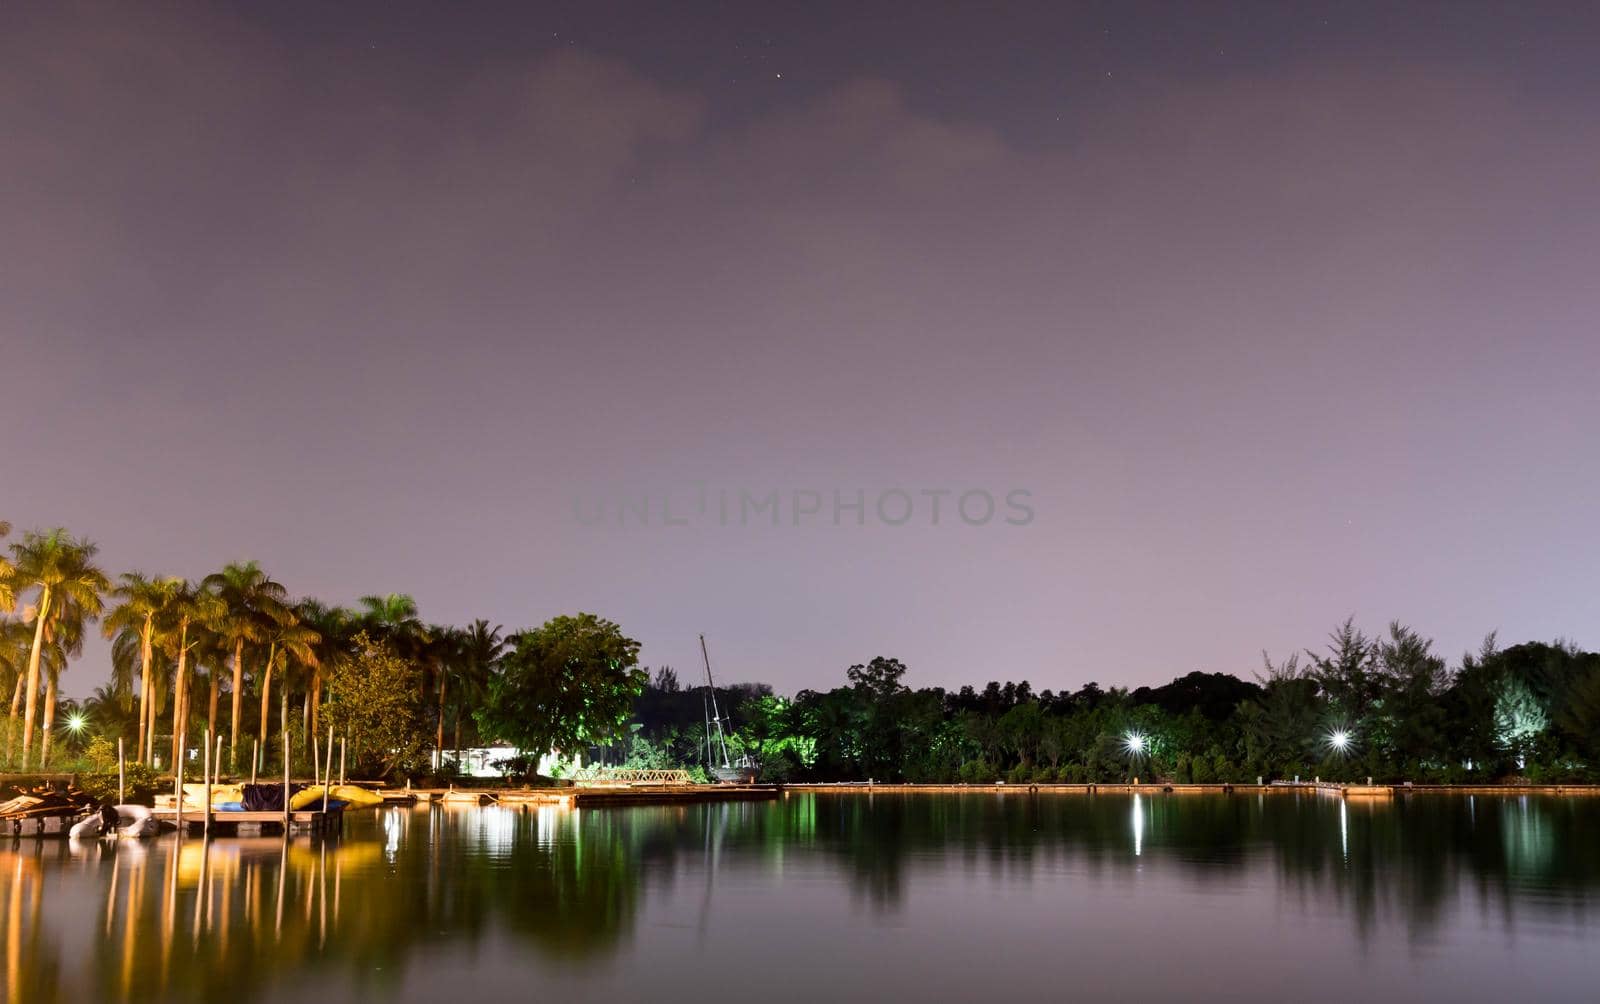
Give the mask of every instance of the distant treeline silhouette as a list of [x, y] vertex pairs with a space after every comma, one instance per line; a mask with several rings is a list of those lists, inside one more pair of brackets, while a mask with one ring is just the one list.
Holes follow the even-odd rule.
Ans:
[[[845, 685], [826, 691], [803, 691], [789, 701], [759, 683], [718, 690], [721, 706], [733, 709], [734, 750], [755, 753], [768, 779], [861, 780], [932, 782], [1105, 782], [1135, 777], [1199, 783], [1295, 777], [1429, 782], [1562, 781], [1600, 780], [1600, 656], [1559, 641], [1500, 648], [1493, 634], [1451, 668], [1422, 635], [1397, 622], [1373, 638], [1347, 620], [1332, 633], [1325, 649], [1267, 663], [1253, 681], [1224, 673], [1194, 672], [1159, 687], [1104, 689], [1092, 682], [1073, 692], [1034, 691], [1027, 681], [948, 690], [904, 686], [905, 665], [883, 656], [848, 669]], [[604, 754], [609, 761], [644, 767], [703, 761], [704, 689], [684, 689], [671, 669], [659, 671], [635, 704], [634, 731]]]

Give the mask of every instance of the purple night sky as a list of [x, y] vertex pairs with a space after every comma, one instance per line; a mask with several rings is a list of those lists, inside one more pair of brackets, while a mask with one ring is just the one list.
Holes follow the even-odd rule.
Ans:
[[[1497, 628], [1504, 643], [1563, 636], [1600, 648], [1600, 394], [1600, 59], [1600, 9], [1591, 4], [968, 4], [964, 6], [562, 4], [14, 5], [0, 16], [0, 368], [11, 429], [0, 443], [0, 516], [23, 528], [62, 525], [99, 543], [105, 568], [201, 577], [230, 560], [256, 558], [293, 592], [348, 603], [364, 592], [412, 592], [428, 621], [530, 626], [561, 612], [598, 611], [643, 642], [643, 661], [694, 672], [704, 631], [721, 677], [794, 689], [841, 684], [845, 667], [883, 653], [904, 659], [915, 687], [1026, 678], [1038, 689], [1161, 682], [1196, 668], [1248, 674], [1354, 616], [1370, 631], [1400, 617], [1454, 656]], [[582, 525], [575, 500], [665, 498], [690, 525]], [[959, 493], [1028, 491], [1033, 521], [968, 526], [951, 515]], [[688, 504], [698, 488], [781, 498], [780, 517], [725, 524]], [[108, 647], [96, 637], [62, 682], [76, 696], [104, 680]], [[898, 487], [918, 506], [906, 526], [878, 521], [871, 501]], [[833, 525], [832, 492], [868, 498], [868, 525]], [[824, 511], [793, 526], [792, 491], [819, 491]], [[951, 489], [936, 527], [922, 491]]]

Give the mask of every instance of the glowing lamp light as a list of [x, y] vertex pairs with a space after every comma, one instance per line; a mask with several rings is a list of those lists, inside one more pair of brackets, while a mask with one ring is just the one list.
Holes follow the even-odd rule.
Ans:
[[1148, 740], [1142, 734], [1135, 732], [1131, 732], [1126, 735], [1124, 742], [1125, 747], [1128, 752], [1134, 754], [1140, 754], [1146, 751]]
[[1350, 744], [1350, 736], [1347, 731], [1340, 729], [1336, 729], [1329, 734], [1329, 742], [1332, 748], [1337, 751], [1342, 752], [1346, 751]]
[[74, 713], [67, 718], [66, 725], [69, 730], [75, 733], [81, 732], [87, 726], [87, 720], [85, 716], [80, 713]]

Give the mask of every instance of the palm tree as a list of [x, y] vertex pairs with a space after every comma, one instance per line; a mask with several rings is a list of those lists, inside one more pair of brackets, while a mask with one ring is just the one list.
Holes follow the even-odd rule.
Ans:
[[211, 592], [184, 581], [166, 608], [161, 641], [175, 662], [173, 681], [173, 725], [172, 744], [173, 764], [177, 763], [186, 746], [187, 725], [190, 720], [188, 666], [191, 653], [207, 641], [208, 633], [225, 612], [222, 602]]
[[152, 750], [147, 749], [147, 735], [153, 737], [153, 685], [154, 647], [158, 621], [182, 589], [184, 580], [172, 577], [151, 579], [138, 572], [123, 573], [114, 594], [120, 601], [107, 617], [104, 626], [105, 636], [113, 638], [113, 674], [131, 676], [132, 650], [136, 648], [139, 666], [139, 720], [135, 758], [150, 759]]
[[360, 597], [360, 616], [370, 638], [387, 646], [395, 655], [419, 669], [420, 699], [427, 701], [433, 682], [431, 678], [427, 647], [430, 641], [429, 630], [419, 618], [416, 601], [407, 594], [391, 593], [383, 596], [371, 595]]
[[455, 703], [454, 744], [456, 762], [459, 768], [461, 756], [461, 720], [470, 706], [481, 701], [487, 692], [490, 678], [496, 670], [506, 645], [500, 624], [490, 628], [487, 621], [481, 619], [475, 621], [463, 634], [456, 677], [457, 682]]
[[37, 589], [32, 615], [35, 627], [25, 686], [25, 712], [23, 722], [22, 765], [26, 770], [31, 749], [37, 704], [40, 663], [48, 637], [75, 635], [80, 641], [82, 624], [97, 620], [102, 608], [102, 595], [111, 588], [104, 573], [91, 562], [98, 548], [88, 540], [72, 538], [63, 527], [45, 532], [28, 532], [21, 543], [10, 546], [15, 560], [14, 582], [22, 589]]
[[304, 741], [308, 751], [310, 746], [310, 736], [318, 733], [320, 696], [325, 675], [339, 671], [354, 651], [354, 639], [361, 626], [358, 616], [343, 607], [329, 607], [314, 599], [307, 598], [296, 605], [295, 612], [301, 623], [318, 634], [319, 640], [314, 646], [315, 661], [310, 667], [312, 671], [311, 679], [306, 691], [303, 712]]
[[436, 679], [437, 695], [437, 709], [435, 755], [435, 766], [442, 766], [444, 732], [446, 715], [446, 699], [449, 681], [459, 673], [466, 637], [465, 632], [450, 626], [433, 626], [428, 629], [429, 640], [425, 648], [425, 664], [431, 668]]
[[286, 589], [264, 573], [255, 561], [228, 564], [221, 572], [210, 575], [204, 581], [205, 586], [217, 594], [226, 605], [226, 613], [219, 623], [219, 633], [225, 646], [231, 650], [232, 666], [232, 702], [230, 740], [230, 758], [237, 763], [237, 747], [242, 708], [245, 644], [261, 644], [271, 629], [288, 615]]
[[10, 762], [15, 753], [18, 720], [21, 713], [24, 687], [26, 681], [33, 631], [21, 618], [0, 618], [0, 678], [11, 690], [10, 714], [7, 722], [6, 761]]
[[[0, 613], [8, 613], [14, 609], [15, 599], [13, 580], [15, 570], [11, 563], [0, 555]], [[8, 536], [12, 528], [9, 522], [0, 519], [0, 538]]]
[[125, 738], [138, 727], [133, 724], [131, 702], [125, 702], [125, 696], [112, 686], [103, 686], [96, 689], [91, 697], [83, 703], [82, 710], [88, 720], [94, 724], [98, 731], [109, 736]]
[[387, 643], [398, 657], [414, 663], [420, 661], [429, 636], [427, 629], [419, 618], [417, 605], [414, 599], [406, 594], [391, 593], [384, 596], [370, 595], [361, 597], [359, 616], [372, 639]]
[[[286, 673], [294, 663], [309, 668], [317, 665], [316, 646], [321, 639], [316, 631], [300, 622], [291, 612], [287, 619], [273, 626], [267, 636], [269, 652], [261, 679], [260, 698], [260, 724], [258, 739], [262, 750], [267, 749], [271, 681], [275, 667], [281, 665]], [[286, 749], [282, 752], [287, 760], [290, 751]]]
[[44, 767], [48, 762], [54, 734], [54, 722], [59, 705], [58, 698], [59, 676], [66, 668], [69, 660], [82, 654], [83, 625], [81, 618], [59, 620], [47, 633], [41, 661], [41, 666], [46, 685], [41, 718], [41, 740], [39, 766]]

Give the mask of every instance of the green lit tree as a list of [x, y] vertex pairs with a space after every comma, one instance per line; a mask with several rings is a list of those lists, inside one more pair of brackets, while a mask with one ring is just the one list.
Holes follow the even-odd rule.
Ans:
[[484, 706], [476, 712], [476, 720], [484, 735], [513, 744], [529, 756], [530, 765], [540, 755], [549, 751], [572, 752], [608, 738], [626, 722], [648, 676], [637, 666], [638, 642], [623, 635], [618, 625], [592, 614], [580, 613], [575, 616], [558, 616], [536, 629], [513, 636], [510, 650], [502, 657], [500, 671], [490, 681]]

